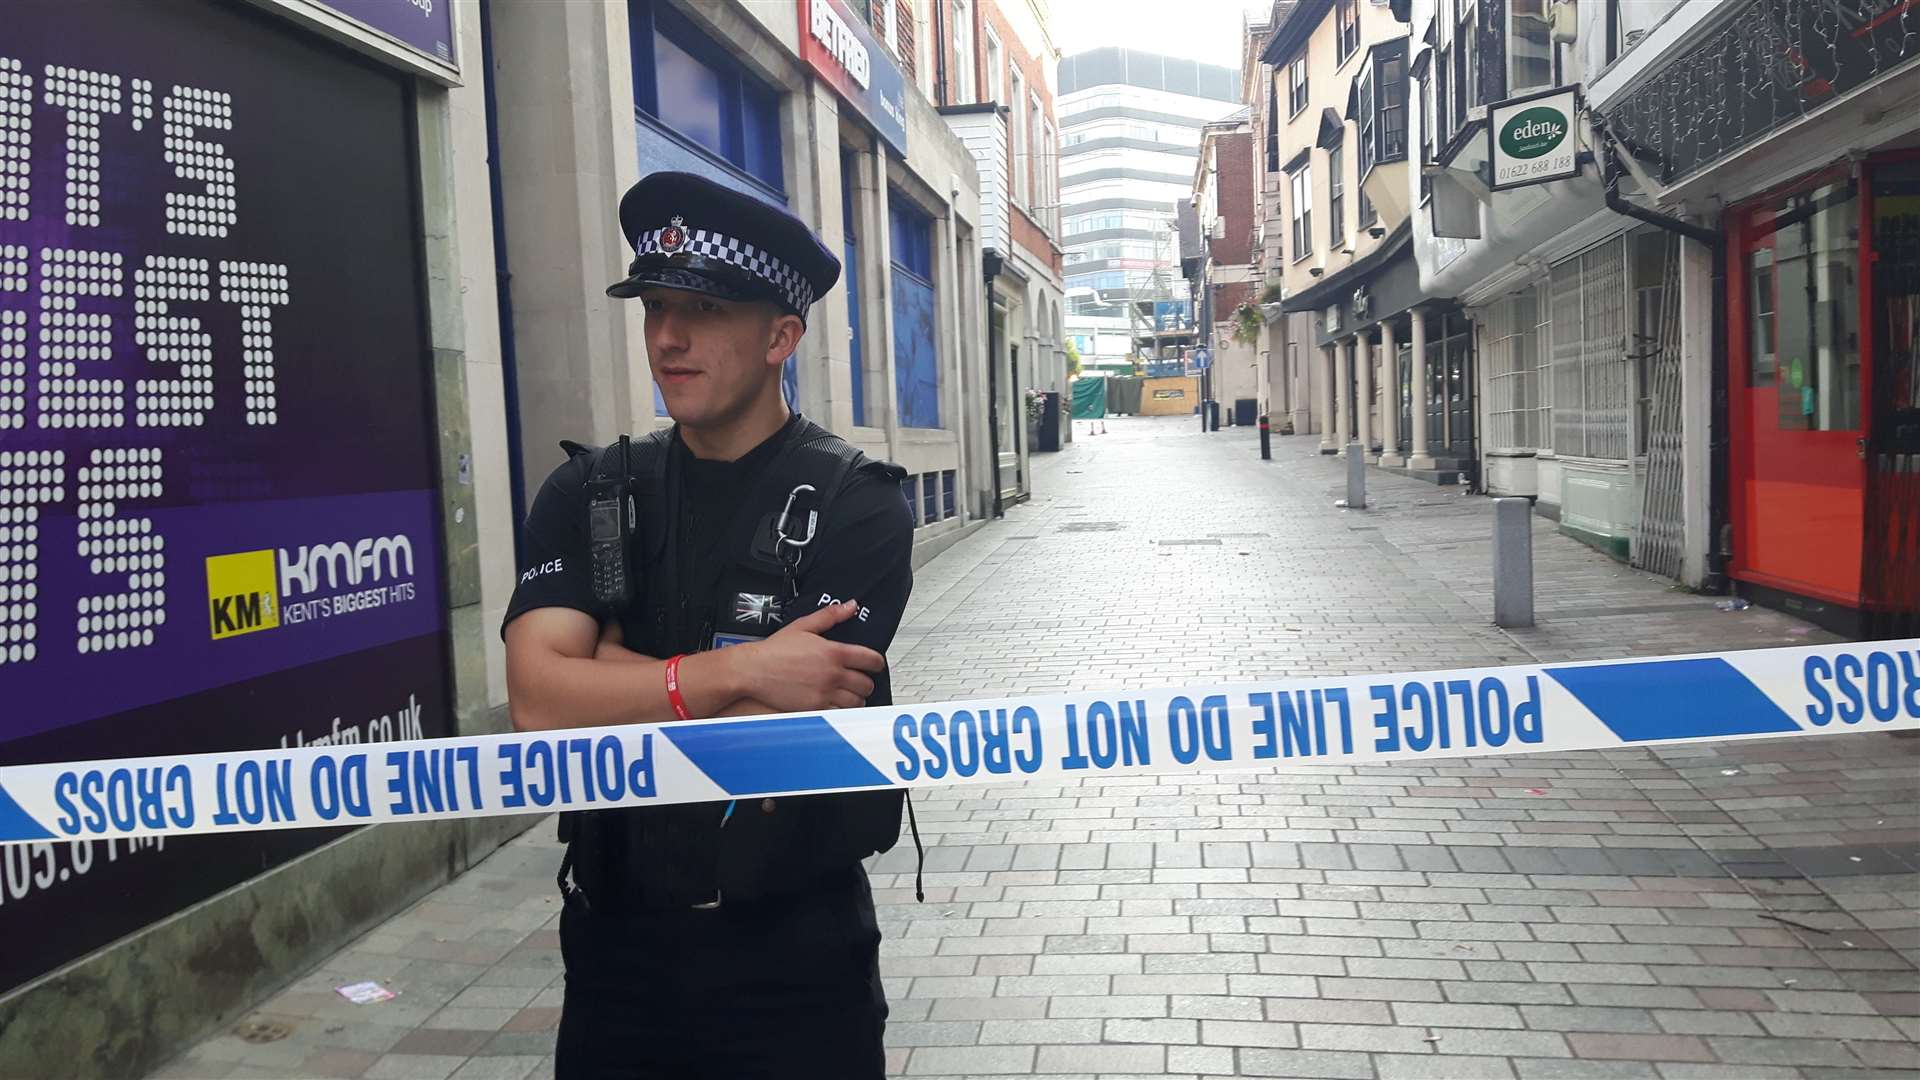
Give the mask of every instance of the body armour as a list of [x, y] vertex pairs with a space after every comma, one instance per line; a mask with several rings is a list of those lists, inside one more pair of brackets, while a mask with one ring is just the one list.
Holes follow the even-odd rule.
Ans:
[[[804, 418], [796, 418], [780, 436], [782, 445], [755, 480], [751, 494], [732, 516], [721, 550], [687, 553], [688, 581], [681, 577], [679, 470], [672, 466], [671, 430], [660, 430], [632, 443], [631, 481], [638, 506], [634, 559], [638, 580], [632, 604], [616, 612], [628, 647], [656, 659], [764, 637], [779, 628], [764, 607], [754, 611], [740, 601], [748, 596], [775, 605], [806, 596], [810, 560], [802, 547], [796, 565], [784, 563], [776, 531], [786, 517], [788, 534], [805, 536], [810, 514], [824, 533], [835, 495], [862, 470], [897, 484], [905, 471], [867, 458], [859, 450]], [[894, 790], [573, 812], [562, 817], [572, 877], [594, 909], [608, 913], [756, 900], [804, 889], [874, 853], [888, 851], [898, 839], [904, 794]], [[890, 682], [882, 677], [868, 705], [891, 705]], [[601, 452], [596, 474], [618, 455]], [[597, 452], [568, 443], [571, 453]]]

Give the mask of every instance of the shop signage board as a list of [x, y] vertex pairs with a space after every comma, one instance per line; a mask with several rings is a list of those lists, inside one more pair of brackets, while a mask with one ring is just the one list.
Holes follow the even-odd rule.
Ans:
[[797, 0], [801, 58], [851, 105], [899, 156], [908, 153], [906, 78], [863, 21], [851, 12], [842, 0]]
[[1579, 174], [1577, 119], [1579, 96], [1577, 86], [1567, 86], [1503, 101], [1489, 106], [1488, 157], [1491, 167], [1490, 190], [1499, 191], [1572, 178]]

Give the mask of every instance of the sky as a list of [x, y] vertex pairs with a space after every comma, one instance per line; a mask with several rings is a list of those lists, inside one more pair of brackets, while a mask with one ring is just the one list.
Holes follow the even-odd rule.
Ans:
[[1049, 0], [1054, 39], [1063, 56], [1098, 47], [1119, 46], [1178, 56], [1239, 69], [1243, 13], [1260, 22], [1271, 9], [1271, 0]]

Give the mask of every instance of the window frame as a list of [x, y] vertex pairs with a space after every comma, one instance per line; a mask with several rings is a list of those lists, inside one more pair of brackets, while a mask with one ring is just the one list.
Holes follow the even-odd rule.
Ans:
[[1359, 20], [1356, 0], [1334, 0], [1336, 67], [1342, 66], [1359, 49]]
[[976, 77], [977, 50], [974, 33], [972, 0], [952, 0], [953, 14], [952, 48], [954, 52], [956, 77], [954, 89], [955, 99], [952, 103], [960, 105], [977, 103], [979, 99], [977, 92]]
[[1532, 0], [1540, 5], [1546, 25], [1547, 54], [1545, 58], [1547, 69], [1547, 82], [1523, 85], [1515, 76], [1515, 64], [1518, 51], [1511, 44], [1516, 40], [1513, 30], [1518, 0], [1505, 0], [1502, 6], [1502, 41], [1506, 43], [1502, 59], [1498, 100], [1520, 96], [1526, 93], [1554, 89], [1559, 83], [1556, 59], [1558, 47], [1552, 40], [1551, 25], [1551, 0]]
[[1023, 208], [1028, 205], [1029, 196], [1024, 165], [1029, 152], [1026, 146], [1025, 100], [1025, 82], [1018, 67], [1009, 67], [1009, 125], [1011, 137], [1009, 141], [1009, 171], [1012, 175], [1011, 192], [1014, 204]]
[[[1299, 55], [1292, 59], [1287, 66], [1289, 85], [1289, 119], [1296, 117], [1310, 104], [1308, 60], [1306, 53], [1302, 51]], [[1294, 77], [1298, 74], [1297, 83]]]
[[1025, 207], [1030, 218], [1037, 220], [1041, 207], [1045, 205], [1044, 192], [1045, 167], [1044, 142], [1044, 115], [1037, 92], [1030, 79], [1027, 84], [1028, 88], [1027, 138], [1029, 155], [1026, 170], [1029, 187], [1029, 199]]
[[[629, 0], [629, 42], [635, 119], [732, 174], [786, 202], [784, 166], [784, 137], [780, 117], [784, 92], [747, 72], [737, 57], [664, 0]], [[661, 36], [718, 76], [723, 89], [721, 147], [710, 146], [661, 117], [655, 35]], [[749, 143], [771, 137], [770, 154], [749, 154]]]
[[1293, 242], [1293, 254], [1290, 261], [1296, 263], [1313, 254], [1313, 238], [1311, 232], [1311, 207], [1313, 194], [1312, 165], [1310, 159], [1289, 172], [1289, 204], [1291, 228], [1290, 235]]
[[1006, 84], [1005, 75], [1006, 64], [1004, 48], [999, 38], [990, 25], [984, 27], [982, 55], [986, 71], [986, 82], [982, 89], [982, 100], [997, 103], [1002, 102]]
[[1346, 233], [1344, 215], [1346, 188], [1344, 182], [1344, 138], [1342, 142], [1327, 149], [1328, 189], [1328, 210], [1329, 250], [1338, 250], [1346, 241]]
[[[887, 193], [887, 211], [889, 218], [888, 270], [889, 274], [887, 302], [894, 307], [898, 327], [898, 307], [903, 291], [894, 278], [903, 275], [912, 283], [930, 291], [937, 303], [941, 286], [939, 251], [942, 242], [937, 216], [900, 188], [890, 184]], [[944, 376], [944, 362], [937, 326], [938, 315], [936, 306], [936, 331], [931, 341], [932, 370], [934, 379], [934, 421], [931, 425], [910, 423], [899, 410], [905, 408], [905, 395], [897, 392], [895, 418], [900, 427], [921, 430], [945, 430], [947, 385]], [[890, 361], [889, 368], [897, 389], [902, 373], [897, 327], [894, 341], [888, 342]]]

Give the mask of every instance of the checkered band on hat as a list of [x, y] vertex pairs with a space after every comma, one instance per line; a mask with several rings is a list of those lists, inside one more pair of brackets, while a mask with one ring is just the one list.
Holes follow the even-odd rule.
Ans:
[[[748, 242], [707, 229], [689, 228], [676, 222], [676, 223], [640, 233], [635, 242], [636, 256], [654, 253], [695, 255], [733, 265], [765, 281], [777, 289], [788, 305], [798, 312], [805, 313], [816, 298], [812, 287], [803, 275], [776, 257]], [[662, 245], [662, 237], [670, 232], [677, 233], [680, 241], [677, 245]]]

